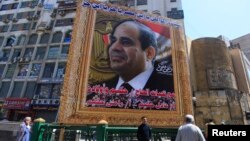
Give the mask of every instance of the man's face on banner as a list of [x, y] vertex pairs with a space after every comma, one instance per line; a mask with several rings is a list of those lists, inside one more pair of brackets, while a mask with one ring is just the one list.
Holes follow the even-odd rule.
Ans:
[[112, 69], [119, 73], [127, 72], [132, 73], [142, 72], [144, 70], [145, 66], [146, 59], [146, 55], [145, 51], [142, 50], [140, 41], [139, 40], [139, 31], [137, 27], [134, 23], [130, 22], [125, 22], [118, 26], [115, 30], [114, 34], [110, 37], [111, 43], [110, 48], [109, 46], [110, 65]]

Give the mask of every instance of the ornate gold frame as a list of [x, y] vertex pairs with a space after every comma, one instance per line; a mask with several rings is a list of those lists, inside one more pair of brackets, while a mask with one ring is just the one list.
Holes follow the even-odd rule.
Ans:
[[[153, 127], [177, 127], [182, 124], [184, 114], [193, 114], [191, 95], [188, 61], [186, 49], [185, 38], [184, 32], [182, 26], [176, 27], [176, 25], [170, 25], [172, 48], [174, 75], [174, 84], [176, 96], [176, 111], [141, 110], [106, 108], [100, 108], [86, 107], [84, 106], [85, 100], [84, 92], [86, 92], [87, 88], [89, 69], [90, 61], [93, 36], [93, 32], [96, 15], [96, 9], [83, 7], [81, 2], [78, 2], [77, 10], [72, 37], [67, 65], [67, 68], [64, 80], [64, 84], [60, 102], [58, 121], [59, 123], [68, 124], [96, 124], [101, 120], [106, 120], [111, 125], [125, 125], [134, 126], [140, 124], [140, 117], [144, 116], [148, 117], [149, 124]], [[169, 18], [165, 20], [171, 21]]]

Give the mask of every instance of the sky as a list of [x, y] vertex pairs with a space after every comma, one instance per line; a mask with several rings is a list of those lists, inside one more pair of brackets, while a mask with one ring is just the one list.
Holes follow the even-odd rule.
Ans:
[[222, 34], [230, 40], [237, 38], [250, 33], [250, 0], [182, 0], [182, 7], [184, 11], [184, 17], [185, 29], [186, 35], [190, 37], [191, 39], [195, 39], [203, 37], [217, 37]]

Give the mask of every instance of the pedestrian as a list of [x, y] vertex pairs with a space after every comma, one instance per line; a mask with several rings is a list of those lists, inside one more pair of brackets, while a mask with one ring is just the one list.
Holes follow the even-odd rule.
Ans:
[[141, 116], [141, 121], [142, 121], [141, 125], [138, 127], [137, 136], [138, 141], [150, 141], [151, 137], [151, 130], [147, 123], [147, 119], [144, 115], [142, 118]]
[[205, 141], [205, 139], [200, 128], [194, 124], [194, 117], [191, 115], [187, 114], [185, 117], [185, 123], [179, 127], [175, 141]]
[[30, 140], [31, 132], [31, 119], [32, 121], [31, 117], [25, 117], [23, 121], [20, 126], [19, 133], [17, 140], [18, 141], [28, 141]]
[[206, 125], [205, 130], [205, 137], [207, 140], [208, 136], [208, 126], [211, 125], [215, 125], [214, 120], [213, 119], [209, 119], [207, 123], [204, 125]]

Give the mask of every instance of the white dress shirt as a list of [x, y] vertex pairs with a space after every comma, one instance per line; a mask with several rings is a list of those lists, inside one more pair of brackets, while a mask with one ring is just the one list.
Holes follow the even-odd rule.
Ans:
[[[132, 86], [134, 90], [139, 90], [144, 88], [149, 78], [152, 73], [154, 68], [152, 67], [150, 67], [150, 68], [143, 72], [139, 74], [128, 82], [126, 83], [128, 83]], [[118, 89], [122, 86], [121, 85], [125, 82], [120, 76], [117, 84], [116, 87], [116, 89]]]

